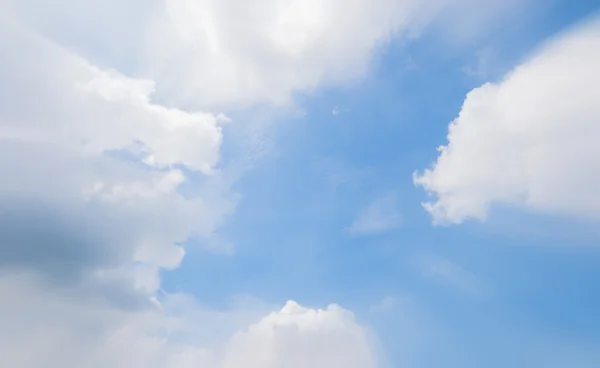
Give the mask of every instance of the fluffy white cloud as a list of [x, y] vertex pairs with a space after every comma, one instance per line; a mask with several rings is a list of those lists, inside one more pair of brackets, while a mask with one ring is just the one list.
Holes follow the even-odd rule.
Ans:
[[376, 49], [385, 44], [393, 35], [404, 34], [414, 35], [439, 15], [451, 28], [468, 27], [460, 33], [478, 33], [472, 30], [489, 22], [489, 15], [496, 17], [516, 6], [515, 1], [495, 1], [483, 3], [471, 0], [258, 0], [251, 3], [237, 0], [168, 0], [138, 1], [94, 0], [83, 3], [71, 0], [60, 0], [50, 4], [36, 0], [7, 0], [14, 14], [42, 32], [77, 50], [101, 65], [134, 71], [156, 81], [160, 98], [185, 106], [230, 105], [243, 105], [261, 102], [283, 103], [289, 101], [293, 92], [311, 91], [321, 85], [353, 82], [364, 74]]
[[152, 103], [149, 98], [154, 91], [154, 82], [150, 80], [129, 78], [114, 70], [102, 70], [46, 39], [18, 26], [3, 23], [0, 35], [1, 46], [6, 55], [0, 75], [6, 95], [0, 106], [2, 124], [0, 138], [56, 145], [74, 150], [86, 155], [101, 154], [108, 151], [126, 150], [141, 157], [147, 164], [158, 167], [166, 167], [177, 164], [185, 165], [191, 169], [207, 172], [217, 163], [219, 150], [222, 138], [219, 123], [224, 117], [199, 112], [191, 113]]
[[[355, 321], [351, 313], [335, 305], [323, 310], [304, 308], [293, 302], [288, 302], [284, 308], [260, 318], [265, 307], [235, 307], [227, 311], [216, 311], [197, 305], [186, 296], [166, 296], [160, 309], [149, 307], [143, 310], [117, 309], [96, 298], [81, 298], [81, 294], [71, 294], [65, 290], [49, 290], [39, 279], [21, 274], [2, 277], [0, 284], [0, 295], [11, 302], [0, 305], [3, 327], [0, 333], [0, 352], [6, 365], [23, 368], [53, 367], [170, 368], [236, 368], [241, 366], [251, 368], [305, 367], [325, 368], [341, 366], [356, 368], [372, 368], [376, 363], [366, 333]], [[236, 330], [232, 336], [225, 336]]]
[[[321, 82], [345, 82], [361, 75], [366, 69], [374, 47], [414, 19], [418, 9], [412, 0], [397, 1], [379, 0], [374, 5], [364, 0], [344, 1], [335, 0], [323, 1], [312, 0], [298, 1], [261, 0], [248, 3], [235, 0], [168, 0], [139, 4], [108, 1], [112, 6], [95, 1], [83, 6], [64, 0], [46, 10], [38, 1], [12, 2], [15, 13], [45, 33], [52, 33], [64, 43], [74, 45], [91, 56], [98, 52], [93, 48], [101, 48], [103, 54], [112, 53], [111, 61], [121, 60], [133, 52], [140, 58], [136, 69], [159, 83], [160, 97], [183, 104], [242, 104], [266, 101], [278, 103], [287, 101], [293, 91], [314, 89]], [[144, 20], [134, 22], [139, 28], [130, 34], [126, 18], [115, 17], [115, 9], [133, 12], [136, 6], [141, 9], [138, 16]], [[92, 45], [86, 46], [77, 34], [91, 34]], [[47, 19], [38, 19], [40, 5], [47, 13]], [[106, 30], [106, 24], [111, 24], [120, 31]], [[113, 45], [136, 45], [131, 48], [117, 47]], [[64, 22], [70, 26], [68, 30], [63, 27]]]
[[150, 102], [153, 81], [129, 78], [115, 71], [100, 69], [43, 37], [15, 23], [4, 21], [0, 24], [0, 48], [5, 56], [0, 78], [2, 98], [0, 102], [0, 168], [5, 178], [0, 184], [3, 224], [7, 227], [1, 238], [0, 250], [26, 262], [25, 258], [36, 262], [34, 247], [43, 247], [43, 236], [36, 239], [27, 228], [41, 227], [40, 232], [46, 234], [62, 256], [82, 257], [88, 252], [94, 266], [118, 267], [128, 261], [139, 261], [166, 268], [177, 267], [183, 256], [183, 250], [173, 244], [183, 241], [192, 234], [209, 236], [221, 220], [235, 206], [235, 197], [214, 197], [209, 201], [199, 197], [186, 198], [177, 190], [186, 179], [179, 167], [210, 174], [218, 161], [222, 135], [220, 124], [225, 118], [206, 113], [187, 112]]
[[424, 204], [436, 223], [459, 223], [468, 218], [484, 219], [493, 204], [520, 206], [531, 210], [600, 220], [600, 147], [597, 143], [600, 132], [600, 43], [600, 19], [595, 19], [549, 42], [534, 56], [511, 72], [500, 83], [488, 83], [468, 93], [458, 118], [450, 124], [447, 145], [440, 148], [440, 154], [434, 166], [415, 176], [415, 182], [437, 197], [436, 201]]
[[376, 361], [363, 328], [356, 324], [352, 314], [336, 305], [332, 305], [324, 310], [316, 310], [302, 307], [291, 300], [278, 312], [272, 313], [243, 332], [237, 334], [229, 341], [222, 367], [231, 368], [243, 366], [255, 368], [302, 367], [342, 367], [359, 368], [376, 367]]
[[[312, 90], [322, 83], [340, 83], [354, 80], [365, 72], [375, 47], [386, 42], [393, 34], [411, 25], [421, 8], [412, 0], [395, 1], [378, 0], [373, 3], [365, 0], [342, 1], [300, 0], [263, 0], [247, 3], [235, 0], [217, 1], [167, 0], [165, 16], [153, 34], [154, 43], [150, 49], [153, 60], [163, 59], [153, 65], [158, 80], [170, 93], [186, 101], [192, 96], [208, 103], [251, 103], [259, 101], [286, 102], [294, 91]], [[171, 65], [179, 65], [175, 71]]]

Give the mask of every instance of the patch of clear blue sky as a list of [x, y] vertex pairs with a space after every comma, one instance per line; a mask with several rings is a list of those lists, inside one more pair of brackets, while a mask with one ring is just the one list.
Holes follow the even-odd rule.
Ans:
[[[235, 245], [235, 256], [206, 253], [191, 246], [181, 269], [165, 274], [164, 288], [194, 293], [203, 303], [223, 307], [233, 294], [246, 293], [277, 304], [291, 298], [309, 306], [321, 306], [336, 301], [375, 327], [392, 362], [401, 361], [420, 366], [502, 367], [519, 362], [535, 361], [535, 349], [544, 350], [547, 343], [562, 340], [600, 347], [600, 273], [597, 266], [600, 262], [599, 233], [585, 224], [497, 208], [489, 221], [435, 229], [419, 203], [426, 198], [422, 190], [413, 186], [411, 172], [427, 167], [436, 157], [435, 147], [445, 143], [448, 123], [456, 116], [467, 92], [486, 81], [495, 80], [525, 57], [537, 44], [599, 9], [594, 1], [541, 2], [536, 11], [471, 42], [450, 47], [432, 32], [409, 44], [393, 43], [376, 58], [371, 72], [364, 80], [348, 88], [320, 90], [297, 99], [307, 115], [277, 123], [271, 151], [235, 186], [244, 197], [234, 216], [226, 223], [220, 234]], [[391, 192], [395, 193], [405, 223], [398, 229], [376, 236], [350, 237], [342, 231], [370, 201]], [[475, 294], [457, 284], [423, 276], [414, 258], [426, 254], [449, 260], [484, 285], [485, 293]], [[462, 70], [484, 46], [493, 49], [496, 59], [487, 76], [467, 76]], [[401, 304], [382, 315], [369, 310], [387, 296], [410, 297], [410, 309]], [[411, 334], [419, 335], [419, 328], [428, 333], [426, 348], [402, 349], [399, 345]], [[233, 118], [242, 124], [246, 116], [241, 112]], [[339, 115], [331, 114], [337, 106]]]

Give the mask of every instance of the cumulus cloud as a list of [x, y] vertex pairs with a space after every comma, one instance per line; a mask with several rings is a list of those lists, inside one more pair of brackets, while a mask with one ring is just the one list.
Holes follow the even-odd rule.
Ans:
[[283, 309], [266, 317], [243, 332], [237, 334], [230, 340], [223, 366], [232, 368], [242, 366], [261, 368], [292, 367], [339, 367], [364, 368], [376, 366], [376, 361], [371, 350], [365, 331], [355, 323], [353, 314], [334, 304], [323, 310], [317, 310], [302, 307], [294, 302], [288, 302]]
[[402, 217], [397, 208], [396, 199], [394, 195], [388, 195], [379, 198], [374, 201], [365, 208], [351, 225], [345, 229], [349, 234], [354, 236], [380, 234], [397, 228], [401, 226], [403, 221]]
[[260, 0], [249, 3], [237, 0], [202, 0], [106, 1], [92, 0], [83, 4], [69, 0], [60, 0], [50, 5], [38, 0], [9, 0], [11, 12], [45, 34], [52, 34], [54, 38], [105, 66], [134, 70], [157, 82], [159, 96], [172, 102], [188, 106], [227, 105], [246, 105], [259, 102], [284, 103], [289, 101], [293, 92], [311, 91], [321, 85], [353, 82], [366, 72], [375, 50], [394, 36], [417, 34], [441, 14], [452, 29], [474, 23], [466, 29], [470, 32], [488, 22], [491, 8], [495, 17], [515, 7], [515, 1], [494, 1], [484, 4], [471, 0], [375, 0], [326, 0]]
[[440, 154], [434, 166], [414, 176], [415, 183], [437, 197], [435, 201], [424, 204], [436, 223], [459, 223], [469, 218], [484, 219], [494, 204], [522, 207], [529, 210], [600, 220], [600, 149], [596, 141], [600, 134], [600, 74], [597, 69], [600, 64], [600, 19], [596, 18], [550, 41], [528, 60], [513, 70], [500, 83], [488, 83], [471, 91], [467, 96], [458, 117], [450, 124], [447, 145], [439, 148]]
[[6, 56], [0, 74], [3, 97], [0, 102], [0, 169], [5, 174], [0, 186], [2, 194], [2, 253], [9, 254], [5, 261], [31, 262], [37, 270], [42, 268], [38, 261], [48, 265], [55, 259], [65, 263], [59, 269], [67, 271], [91, 266], [116, 267], [128, 260], [146, 262], [165, 268], [177, 268], [184, 251], [174, 243], [183, 241], [191, 234], [210, 235], [224, 215], [233, 209], [234, 198], [223, 198], [210, 205], [200, 197], [186, 198], [177, 189], [186, 179], [179, 167], [210, 174], [218, 161], [222, 136], [219, 115], [188, 112], [151, 103], [152, 81], [129, 78], [115, 71], [99, 69], [47, 39], [16, 24], [0, 22], [0, 47]]
[[[75, 145], [87, 154], [101, 153], [112, 150], [127, 150], [143, 156], [145, 162], [154, 166], [161, 167], [178, 164], [206, 172], [216, 164], [221, 141], [220, 116], [197, 112], [192, 113], [159, 105], [150, 101], [155, 85], [153, 80], [130, 78], [114, 70], [102, 70], [41, 36], [16, 25], [3, 23], [0, 38], [2, 49], [8, 51], [1, 74], [6, 90], [10, 90], [2, 101], [2, 136], [7, 138], [65, 145]], [[24, 102], [36, 101], [33, 108]]]
[[0, 295], [12, 302], [0, 304], [4, 327], [0, 333], [0, 352], [6, 365], [17, 367], [112, 367], [189, 368], [193, 367], [214, 368], [236, 368], [242, 366], [252, 368], [306, 367], [325, 368], [336, 366], [346, 366], [354, 368], [372, 368], [376, 364], [366, 332], [355, 321], [351, 313], [335, 305], [322, 309], [303, 308], [294, 302], [288, 302], [284, 308], [261, 317], [265, 307], [234, 306], [226, 311], [217, 311], [198, 305], [184, 295], [168, 295], [162, 298], [160, 309], [150, 307], [140, 310], [116, 309], [98, 299], [82, 299], [64, 291], [48, 290], [42, 281], [30, 276], [21, 274], [2, 277], [0, 281]]

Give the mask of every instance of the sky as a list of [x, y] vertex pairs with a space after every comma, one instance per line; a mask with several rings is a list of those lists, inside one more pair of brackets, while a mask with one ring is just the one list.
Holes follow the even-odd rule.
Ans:
[[86, 0], [1, 0], [0, 5], [0, 291], [0, 355], [9, 367], [25, 368], [305, 368], [521, 367], [584, 368], [600, 366], [600, 145], [600, 7], [595, 1], [537, 0], [255, 0]]

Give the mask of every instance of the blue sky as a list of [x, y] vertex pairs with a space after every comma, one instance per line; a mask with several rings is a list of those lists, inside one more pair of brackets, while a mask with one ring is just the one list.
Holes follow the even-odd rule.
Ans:
[[[0, 49], [13, 56], [0, 75], [5, 102], [0, 104], [0, 150], [6, 158], [0, 164], [9, 179], [0, 188], [0, 201], [16, 206], [0, 214], [1, 235], [0, 294], [16, 300], [15, 307], [0, 310], [19, 337], [0, 334], [0, 352], [10, 352], [11, 366], [29, 368], [38, 363], [26, 355], [28, 339], [46, 348], [29, 354], [58, 367], [85, 366], [180, 368], [190, 367], [229, 368], [245, 364], [251, 368], [312, 367], [596, 367], [600, 362], [600, 277], [598, 177], [597, 135], [600, 67], [597, 3], [589, 1], [474, 2], [470, 0], [448, 0], [438, 13], [409, 1], [357, 1], [350, 6], [331, 0], [320, 14], [317, 2], [296, 3], [290, 14], [302, 14], [296, 28], [273, 41], [259, 32], [277, 7], [269, 0], [247, 9], [235, 2], [156, 1], [146, 7], [130, 0], [118, 14], [136, 13], [140, 19], [128, 23], [99, 2], [80, 8], [65, 0], [57, 6], [67, 12], [37, 17], [33, 1], [7, 3], [0, 30]], [[55, 320], [38, 317], [47, 330], [66, 331], [57, 344], [29, 325], [30, 316], [40, 316], [63, 310]], [[56, 239], [57, 263], [47, 269], [40, 249]], [[36, 225], [39, 237], [24, 236], [18, 221]], [[128, 309], [121, 306], [128, 297], [139, 302]], [[134, 342], [140, 344], [128, 351], [116, 348]], [[88, 325], [100, 338], [76, 326]], [[24, 214], [13, 220], [13, 208]], [[24, 305], [49, 305], [38, 310]]]

